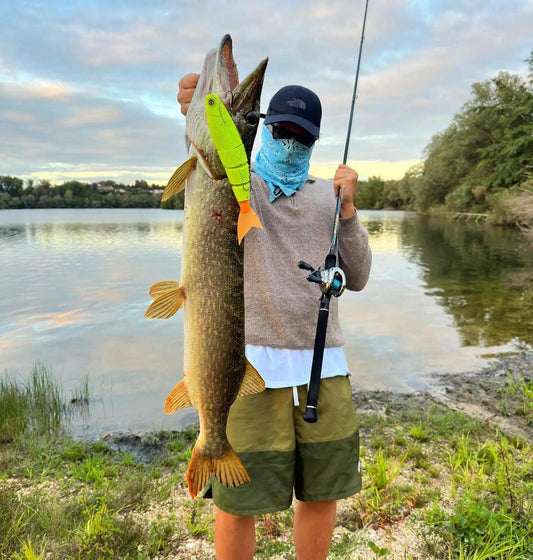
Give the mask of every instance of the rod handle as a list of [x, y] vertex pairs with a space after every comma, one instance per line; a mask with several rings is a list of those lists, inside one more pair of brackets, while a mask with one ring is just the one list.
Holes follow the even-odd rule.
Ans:
[[317, 409], [315, 406], [307, 405], [306, 410], [303, 417], [306, 422], [311, 423], [316, 423], [318, 419], [317, 413]]
[[312, 423], [317, 421], [317, 411], [319, 392], [324, 351], [329, 311], [330, 296], [323, 294], [320, 300], [320, 306], [317, 325], [311, 372], [306, 404], [306, 410], [303, 417], [305, 421]]

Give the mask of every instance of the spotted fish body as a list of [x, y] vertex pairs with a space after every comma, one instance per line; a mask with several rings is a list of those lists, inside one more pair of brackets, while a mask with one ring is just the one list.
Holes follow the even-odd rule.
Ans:
[[208, 54], [186, 118], [186, 133], [190, 148], [190, 158], [173, 175], [164, 194], [165, 199], [182, 189], [185, 182], [185, 231], [181, 282], [165, 281], [155, 284], [149, 292], [155, 300], [144, 315], [150, 318], [168, 318], [184, 307], [184, 378], [167, 397], [165, 411], [171, 413], [188, 406], [194, 406], [199, 412], [200, 431], [187, 472], [189, 491], [193, 498], [203, 489], [213, 474], [225, 486], [237, 486], [249, 480], [248, 474], [227, 440], [226, 425], [230, 407], [238, 395], [255, 393], [264, 390], [264, 382], [245, 358], [244, 327], [243, 248], [237, 237], [237, 225], [241, 209], [211, 137], [206, 117], [206, 95], [213, 94], [223, 100], [242, 141], [248, 161], [259, 122], [259, 101], [267, 60], [263, 62], [239, 85], [232, 49], [231, 39], [228, 34], [222, 40], [220, 47]]

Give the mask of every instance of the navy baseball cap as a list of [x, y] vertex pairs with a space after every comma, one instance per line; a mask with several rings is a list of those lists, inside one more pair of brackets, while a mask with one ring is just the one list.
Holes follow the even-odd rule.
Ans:
[[313, 136], [318, 137], [319, 134], [322, 111], [320, 100], [316, 94], [303, 86], [293, 85], [282, 87], [272, 98], [268, 107], [264, 122], [266, 125], [274, 123], [285, 122], [292, 122], [302, 127]]

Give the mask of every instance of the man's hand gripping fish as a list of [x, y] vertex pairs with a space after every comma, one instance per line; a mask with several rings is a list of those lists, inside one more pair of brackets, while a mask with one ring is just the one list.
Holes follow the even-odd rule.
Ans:
[[[265, 383], [245, 358], [244, 325], [243, 256], [242, 238], [251, 227], [262, 227], [249, 205], [249, 160], [259, 120], [259, 104], [267, 58], [240, 83], [232, 53], [231, 36], [225, 35], [219, 48], [208, 53], [186, 119], [186, 135], [191, 157], [172, 175], [163, 196], [163, 201], [183, 189], [185, 182], [185, 232], [181, 282], [164, 281], [151, 286], [150, 295], [155, 299], [144, 315], [149, 318], [169, 318], [184, 306], [184, 377], [166, 398], [165, 411], [170, 414], [191, 405], [199, 411], [200, 431], [187, 471], [188, 490], [193, 498], [203, 489], [213, 474], [225, 486], [237, 486], [250, 480], [246, 470], [228, 442], [226, 434], [226, 423], [231, 405], [237, 396], [262, 392]], [[239, 239], [236, 231], [239, 222]]]

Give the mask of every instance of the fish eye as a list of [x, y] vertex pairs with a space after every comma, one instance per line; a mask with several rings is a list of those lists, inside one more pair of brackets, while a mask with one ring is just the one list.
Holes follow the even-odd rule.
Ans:
[[246, 121], [248, 125], [253, 126], [257, 125], [259, 121], [259, 114], [256, 112], [249, 112], [246, 116]]

